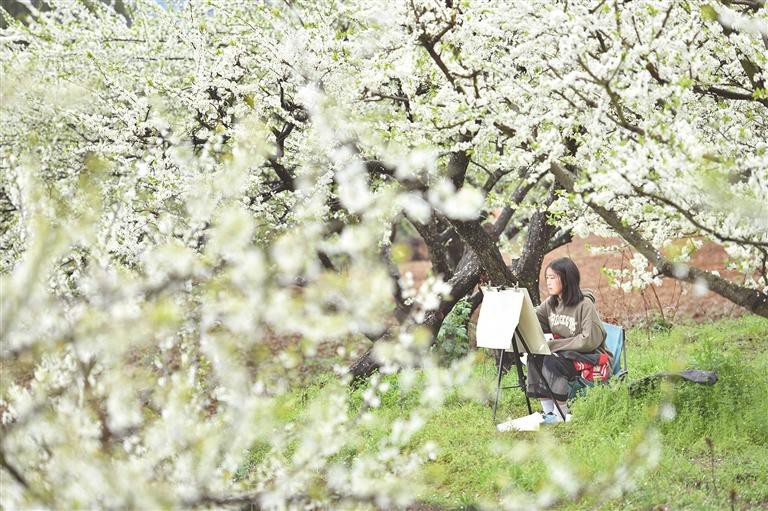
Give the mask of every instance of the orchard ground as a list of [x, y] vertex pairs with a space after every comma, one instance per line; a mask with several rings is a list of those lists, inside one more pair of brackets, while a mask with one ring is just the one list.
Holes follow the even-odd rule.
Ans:
[[[625, 292], [610, 285], [604, 267], [619, 269], [627, 267], [633, 253], [627, 249], [617, 254], [594, 254], [589, 247], [619, 244], [619, 240], [591, 236], [577, 239], [546, 256], [541, 272], [554, 257], [569, 256], [580, 266], [583, 286], [595, 290], [602, 319], [627, 326], [630, 374], [626, 382], [596, 389], [571, 404], [577, 420], [536, 434], [496, 433], [488, 401], [471, 401], [453, 395], [411, 442], [414, 449], [430, 440], [439, 446], [437, 459], [426, 466], [424, 492], [412, 509], [470, 509], [477, 504], [492, 506], [506, 494], [515, 490], [534, 491], [547, 485], [551, 474], [536, 452], [559, 457], [584, 481], [612, 471], [649, 428], [658, 428], [661, 451], [657, 468], [637, 476], [635, 488], [613, 498], [607, 494], [574, 500], [564, 497], [559, 509], [768, 509], [768, 407], [760, 405], [768, 393], [768, 320], [754, 316], [711, 292], [695, 292], [692, 285], [666, 278], [660, 287]], [[418, 406], [418, 398], [400, 390], [398, 376], [388, 376], [389, 389], [371, 427], [361, 432], [359, 449], [343, 454], [349, 462], [359, 453], [374, 452], [396, 419], [405, 417]], [[659, 371], [679, 371], [688, 367], [716, 371], [720, 381], [712, 387], [689, 384], [661, 385], [637, 396], [629, 396], [628, 384]], [[287, 420], [299, 420], [313, 399], [321, 399], [329, 365], [304, 359], [307, 380], [316, 382], [289, 398]], [[736, 273], [725, 269], [727, 254], [717, 244], [705, 243], [691, 259], [694, 265], [736, 280]], [[502, 397], [498, 421], [528, 413], [520, 391], [507, 390]], [[430, 261], [416, 260], [400, 265], [401, 273], [412, 272], [416, 286], [429, 275]], [[493, 360], [481, 352], [475, 374], [492, 388], [494, 376]], [[255, 448], [243, 470], [243, 476], [267, 454]], [[662, 422], [657, 416], [668, 399], [675, 411]], [[528, 459], [513, 460], [508, 452], [520, 452], [520, 445], [528, 446]], [[350, 401], [359, 407], [362, 390], [350, 392]], [[352, 347], [351, 355], [369, 344], [365, 342]], [[330, 351], [324, 354], [341, 361]], [[546, 297], [542, 279], [541, 297]]]
[[[552, 460], [566, 467], [577, 481], [599, 482], [602, 476], [615, 472], [625, 460], [638, 470], [632, 489], [612, 496], [608, 490], [573, 500], [560, 489], [558, 509], [739, 510], [768, 508], [768, 408], [763, 403], [768, 391], [768, 345], [768, 320], [752, 315], [701, 324], [687, 322], [664, 331], [636, 328], [629, 331], [629, 378], [593, 390], [573, 402], [574, 421], [534, 433], [497, 433], [488, 401], [449, 396], [443, 407], [433, 413], [407, 447], [415, 451], [428, 441], [437, 445], [436, 458], [425, 465], [423, 491], [412, 510], [446, 509], [473, 509], [473, 505], [484, 504], [490, 509], [504, 496], [517, 491], [536, 491], [547, 487], [559, 476], [551, 470]], [[338, 459], [351, 464], [358, 454], [374, 453], [391, 432], [392, 422], [405, 417], [420, 406], [418, 392], [403, 390], [398, 374], [385, 377], [389, 387], [369, 424], [361, 428], [355, 447], [340, 454]], [[676, 371], [690, 367], [716, 371], [720, 380], [712, 387], [688, 383], [662, 384], [631, 395], [628, 390], [632, 382], [660, 371]], [[323, 403], [325, 386], [335, 379], [328, 375], [317, 375], [315, 383], [288, 396], [284, 402], [285, 422], [300, 422], [313, 403]], [[499, 409], [499, 420], [527, 414], [522, 394], [515, 389], [505, 391]], [[654, 430], [658, 435], [658, 465], [643, 469], [648, 458], [631, 452]], [[480, 354], [475, 367], [475, 376], [487, 383], [490, 397], [494, 382], [493, 360]], [[255, 447], [239, 475], [244, 478], [262, 462], [268, 451]], [[363, 388], [349, 391], [350, 413], [355, 414], [363, 402]]]

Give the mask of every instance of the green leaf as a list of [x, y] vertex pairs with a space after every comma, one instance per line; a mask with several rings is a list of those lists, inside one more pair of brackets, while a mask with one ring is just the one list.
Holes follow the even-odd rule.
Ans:
[[410, 247], [406, 244], [402, 243], [397, 243], [392, 246], [391, 254], [393, 259], [396, 264], [401, 264], [410, 260], [412, 256], [412, 251]]
[[709, 4], [706, 4], [700, 8], [702, 18], [706, 21], [717, 21], [718, 15], [715, 9]]

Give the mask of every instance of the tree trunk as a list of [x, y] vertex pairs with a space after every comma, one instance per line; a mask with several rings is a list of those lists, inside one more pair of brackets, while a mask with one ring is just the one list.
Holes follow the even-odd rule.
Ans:
[[[531, 217], [521, 256], [513, 265], [513, 273], [518, 277], [518, 285], [527, 289], [534, 305], [538, 305], [540, 301], [539, 290], [539, 278], [544, 257], [548, 252], [548, 248], [557, 228], [547, 223], [547, 211], [536, 211]], [[555, 197], [553, 187], [545, 202], [546, 207], [550, 205]]]
[[516, 279], [504, 261], [495, 239], [486, 231], [478, 220], [468, 221], [451, 220], [451, 223], [467, 246], [470, 247], [479, 259], [481, 265], [488, 275], [491, 284], [500, 286], [505, 285], [509, 286], [514, 284]]
[[[538, 284], [539, 274], [544, 255], [554, 229], [546, 224], [546, 212], [537, 212], [531, 220], [522, 256], [514, 263], [514, 269], [510, 269], [505, 263], [497, 244], [497, 240], [504, 231], [514, 212], [511, 206], [507, 206], [496, 222], [486, 230], [479, 220], [468, 221], [448, 220], [465, 245], [464, 253], [448, 283], [451, 289], [449, 297], [442, 301], [438, 309], [427, 314], [422, 324], [428, 328], [432, 335], [434, 343], [444, 319], [458, 301], [472, 291], [478, 283], [482, 269], [488, 274], [491, 284], [512, 286], [519, 283], [527, 288], [534, 303], [539, 303]], [[350, 366], [349, 370], [354, 382], [367, 377], [379, 367], [372, 348]], [[451, 176], [463, 176], [470, 158], [453, 155], [451, 159]], [[516, 205], [521, 203], [535, 184], [526, 182], [510, 196], [510, 202]], [[425, 239], [431, 251], [444, 253], [443, 241], [430, 235]], [[551, 190], [547, 200], [548, 205], [555, 197]]]
[[[548, 235], [554, 229], [546, 223], [546, 213], [538, 211], [539, 219], [533, 219], [526, 238], [524, 251], [520, 258], [514, 262], [512, 270], [504, 264], [501, 254], [495, 242], [495, 237], [488, 234], [478, 222], [461, 222], [457, 229], [460, 235], [463, 230], [469, 235], [463, 240], [470, 246], [474, 243], [479, 245], [486, 261], [482, 261], [476, 252], [470, 248], [467, 249], [454, 274], [448, 283], [451, 288], [450, 297], [442, 302], [438, 310], [428, 313], [422, 325], [427, 327], [435, 340], [444, 319], [458, 301], [472, 291], [479, 281], [481, 270], [492, 268], [493, 275], [488, 271], [492, 283], [499, 285], [512, 285], [518, 282], [527, 288], [535, 304], [539, 303], [538, 282], [541, 265], [549, 240]], [[380, 366], [374, 356], [372, 347], [350, 367], [350, 373], [355, 381], [368, 377]], [[503, 232], [505, 226], [500, 226], [494, 225], [494, 232]], [[504, 366], [508, 368], [512, 362], [505, 357]]]
[[449, 264], [447, 251], [445, 246], [441, 244], [439, 240], [438, 224], [433, 214], [428, 223], [425, 224], [409, 218], [408, 219], [417, 231], [429, 248], [429, 256], [432, 266], [432, 272], [436, 275], [443, 275], [445, 279], [452, 276], [451, 266]]

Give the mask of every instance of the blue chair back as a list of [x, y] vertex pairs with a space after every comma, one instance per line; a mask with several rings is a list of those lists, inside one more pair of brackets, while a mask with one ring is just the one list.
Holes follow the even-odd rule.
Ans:
[[615, 325], [609, 323], [603, 322], [603, 326], [606, 331], [607, 335], [605, 342], [607, 348], [613, 355], [612, 375], [619, 375], [622, 371], [622, 366], [621, 361], [624, 348], [625, 337], [624, 330], [621, 326]]
[[[616, 377], [620, 380], [624, 379], [628, 373], [626, 361], [626, 337], [623, 327], [603, 322], [603, 326], [607, 334], [605, 341], [606, 347], [613, 355], [612, 374], [611, 378]], [[587, 389], [593, 387], [594, 383], [579, 377], [569, 382], [569, 400], [585, 393]]]

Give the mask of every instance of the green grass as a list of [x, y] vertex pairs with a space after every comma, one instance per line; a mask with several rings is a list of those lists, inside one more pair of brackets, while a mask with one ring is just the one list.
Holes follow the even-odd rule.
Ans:
[[[543, 459], [556, 459], [566, 464], [582, 481], [594, 481], [613, 470], [652, 427], [658, 431], [661, 449], [657, 467], [637, 477], [634, 489], [615, 497], [588, 495], [575, 501], [565, 498], [559, 509], [650, 509], [665, 505], [672, 509], [730, 509], [733, 501], [735, 509], [768, 508], [768, 320], [750, 316], [703, 325], [679, 325], [666, 332], [630, 331], [628, 335], [629, 375], [627, 382], [594, 388], [571, 404], [575, 420], [537, 433], [496, 433], [489, 404], [452, 395], [408, 445], [414, 449], [430, 440], [439, 446], [438, 457], [424, 467], [425, 491], [419, 499], [458, 509], [478, 503], [493, 506], [505, 492], [536, 491], [550, 483], [550, 473]], [[374, 450], [388, 433], [391, 422], [420, 406], [417, 393], [400, 391], [397, 376], [389, 376], [390, 387], [376, 413], [377, 422], [360, 432], [361, 441], [342, 454], [346, 458]], [[657, 385], [636, 396], [629, 396], [627, 383], [660, 371], [679, 371], [688, 367], [716, 371], [720, 379], [713, 387], [686, 383]], [[524, 397], [518, 389], [504, 390], [497, 420], [527, 414]], [[286, 418], [299, 417], [304, 404], [322, 393], [322, 383], [288, 399]], [[491, 360], [476, 365], [475, 376], [493, 386], [495, 374]], [[666, 400], [675, 405], [675, 419], [660, 422], [657, 411]], [[361, 405], [361, 389], [349, 393], [353, 412]], [[256, 446], [248, 463], [254, 465], [265, 454], [263, 446]], [[504, 380], [509, 384], [515, 382], [512, 374]]]

